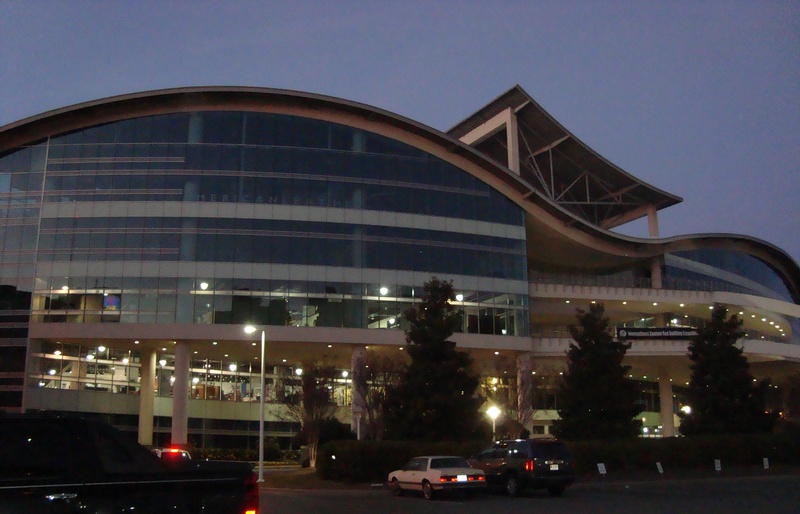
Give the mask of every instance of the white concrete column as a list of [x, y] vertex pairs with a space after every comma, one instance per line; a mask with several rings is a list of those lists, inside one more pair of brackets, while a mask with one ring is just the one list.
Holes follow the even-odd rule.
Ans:
[[664, 437], [675, 437], [675, 432], [673, 406], [673, 399], [672, 384], [667, 373], [661, 373], [659, 379], [660, 412], [662, 428], [662, 433]]
[[533, 356], [531, 352], [525, 352], [518, 355], [516, 359], [517, 371], [517, 392], [518, 414], [518, 421], [528, 430], [532, 432], [533, 425], [532, 420], [532, 364]]
[[143, 349], [141, 353], [141, 360], [139, 402], [138, 442], [145, 446], [153, 446], [153, 425], [155, 386], [156, 351], [152, 349]]
[[518, 120], [516, 115], [511, 108], [508, 108], [508, 119], [506, 125], [507, 151], [508, 153], [508, 168], [516, 174], [520, 176], [521, 170], [519, 152]]
[[367, 354], [366, 347], [362, 346], [358, 346], [352, 349], [351, 362], [352, 390], [351, 419], [351, 429], [356, 433], [359, 440], [363, 438], [364, 417], [366, 416], [366, 400], [365, 379], [364, 375], [366, 371], [365, 367]]
[[179, 446], [188, 444], [188, 409], [189, 371], [190, 361], [188, 345], [184, 342], [178, 342], [175, 346], [174, 373], [173, 394], [172, 398], [173, 402], [171, 445]]
[[651, 287], [654, 289], [662, 289], [663, 285], [662, 271], [661, 266], [661, 257], [654, 257], [651, 262]]
[[650, 204], [647, 208], [647, 212], [649, 235], [650, 237], [655, 238], [659, 237], [659, 227], [656, 207]]

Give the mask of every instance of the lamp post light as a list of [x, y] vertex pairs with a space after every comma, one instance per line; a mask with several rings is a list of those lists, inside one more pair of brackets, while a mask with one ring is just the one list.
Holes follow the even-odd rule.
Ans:
[[495, 441], [496, 425], [496, 420], [501, 413], [500, 409], [493, 405], [487, 409], [486, 413], [492, 420], [492, 440]]
[[[265, 383], [265, 332], [263, 328], [261, 331], [260, 368], [260, 386], [261, 390], [259, 395], [260, 399], [259, 418], [259, 451], [258, 474], [258, 483], [264, 483], [264, 433]], [[252, 334], [256, 332], [257, 328], [252, 325], [248, 325], [243, 330], [248, 334]]]

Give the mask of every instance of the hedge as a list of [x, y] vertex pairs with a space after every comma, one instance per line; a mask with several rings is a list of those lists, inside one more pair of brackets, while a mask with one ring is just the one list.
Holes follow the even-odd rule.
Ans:
[[[714, 459], [720, 459], [725, 467], [738, 466], [760, 466], [765, 456], [773, 464], [800, 465], [800, 436], [796, 433], [750, 435], [747, 434], [603, 441], [566, 442], [574, 457], [576, 475], [597, 475], [597, 463], [604, 463], [609, 472], [654, 472], [656, 462], [660, 462], [666, 470], [691, 470], [714, 469]], [[474, 455], [487, 445], [479, 443], [435, 443], [384, 441], [332, 441], [320, 447], [317, 460], [317, 475], [322, 479], [346, 482], [384, 481], [390, 471], [397, 469], [414, 456], [441, 454], [468, 457]]]

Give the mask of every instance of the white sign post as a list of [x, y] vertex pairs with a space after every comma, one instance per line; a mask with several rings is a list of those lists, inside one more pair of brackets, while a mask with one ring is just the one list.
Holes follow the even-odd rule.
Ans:
[[769, 459], [767, 458], [763, 458], [763, 464], [764, 470], [769, 470]]
[[656, 462], [656, 466], [659, 473], [659, 474], [663, 475], [664, 474], [664, 470], [661, 463], [660, 462]]
[[718, 473], [720, 472], [722, 468], [721, 465], [721, 460], [719, 459], [715, 459], [714, 462], [715, 467], [715, 471]]
[[605, 476], [607, 472], [606, 467], [604, 463], [597, 463], [597, 467], [599, 472], [602, 476]]

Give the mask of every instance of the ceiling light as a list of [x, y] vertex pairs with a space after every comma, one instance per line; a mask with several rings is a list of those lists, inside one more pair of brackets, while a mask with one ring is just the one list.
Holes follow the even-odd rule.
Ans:
[[685, 307], [685, 305], [686, 304], [682, 303], [678, 305], [681, 307]]

